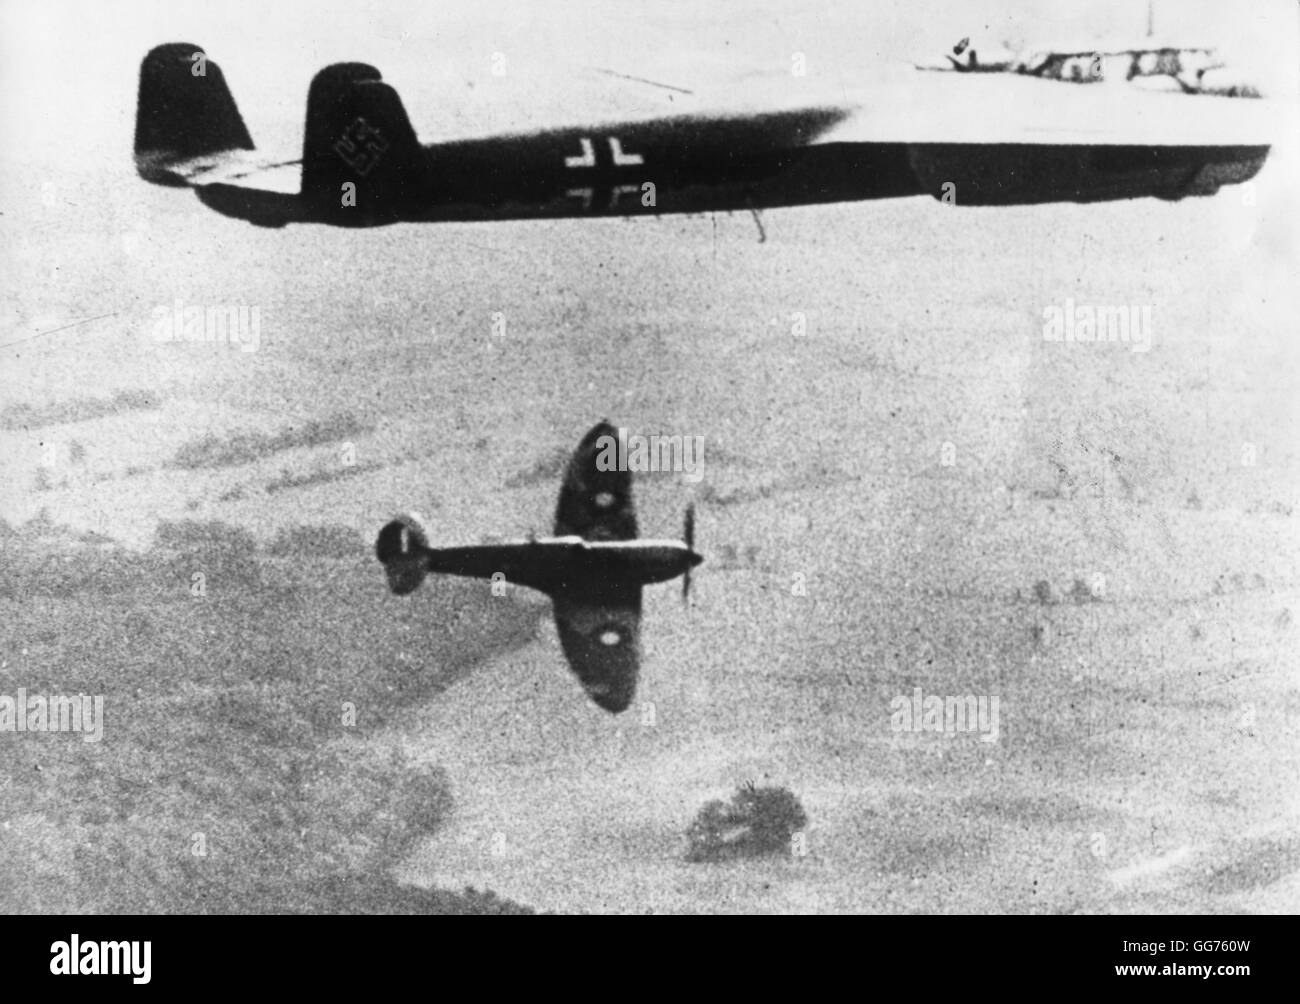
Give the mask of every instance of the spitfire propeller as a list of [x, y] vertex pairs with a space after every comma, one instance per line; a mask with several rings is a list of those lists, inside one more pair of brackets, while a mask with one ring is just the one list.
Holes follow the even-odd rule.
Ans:
[[[684, 525], [684, 540], [688, 549], [694, 553], [694, 531], [695, 515], [694, 504], [690, 503], [686, 509]], [[691, 567], [689, 564], [684, 572], [682, 597], [684, 603], [688, 602], [691, 578]]]

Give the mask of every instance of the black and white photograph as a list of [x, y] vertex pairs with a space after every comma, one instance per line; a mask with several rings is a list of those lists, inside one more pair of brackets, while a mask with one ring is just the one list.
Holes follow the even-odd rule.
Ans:
[[[0, 913], [33, 917], [249, 915], [845, 915], [1262, 917], [1300, 912], [1300, 152], [1300, 8], [1291, 0], [725, 0], [215, 1], [0, 1], [0, 845]], [[35, 968], [149, 981], [149, 959], [67, 926]], [[1251, 953], [1176, 944], [1192, 976], [1248, 975]], [[1165, 965], [1166, 946], [1137, 929], [1098, 965]]]

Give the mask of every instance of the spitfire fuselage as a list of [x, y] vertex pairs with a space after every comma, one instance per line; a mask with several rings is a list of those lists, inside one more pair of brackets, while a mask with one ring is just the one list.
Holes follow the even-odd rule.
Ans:
[[429, 549], [425, 552], [427, 572], [490, 579], [499, 575], [501, 580], [551, 593], [558, 587], [605, 582], [644, 585], [672, 580], [703, 560], [683, 542], [672, 540], [588, 541], [576, 537], [560, 537], [505, 543]]

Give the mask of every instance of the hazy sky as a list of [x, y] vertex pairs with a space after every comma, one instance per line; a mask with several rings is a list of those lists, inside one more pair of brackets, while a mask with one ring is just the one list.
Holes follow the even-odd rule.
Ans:
[[[76, 158], [89, 167], [101, 158], [120, 159], [120, 136], [130, 133], [138, 62], [150, 47], [165, 41], [194, 41], [222, 64], [255, 138], [300, 129], [306, 86], [315, 69], [341, 59], [373, 61], [399, 86], [416, 125], [436, 126], [439, 115], [472, 114], [493, 127], [504, 121], [501, 109], [518, 103], [561, 116], [574, 92], [590, 99], [592, 87], [575, 76], [582, 67], [598, 66], [709, 89], [746, 70], [788, 72], [792, 52], [805, 52], [811, 76], [843, 83], [885, 62], [935, 55], [966, 34], [989, 44], [1004, 41], [1069, 45], [1104, 39], [1140, 39], [1146, 32], [1147, 0], [926, 0], [865, 5], [847, 0], [695, 3], [512, 0], [508, 2], [267, 4], [259, 0], [196, 4], [159, 0], [105, 4], [94, 0], [5, 0], [0, 5], [0, 111], [11, 139], [0, 156], [9, 162]], [[1297, 68], [1296, 5], [1288, 0], [1231, 4], [1216, 0], [1181, 0], [1155, 4], [1158, 34], [1192, 44], [1216, 43], [1232, 58], [1249, 60], [1259, 76], [1292, 87]], [[490, 59], [498, 51], [509, 58], [508, 86], [488, 94]], [[415, 100], [421, 86], [429, 87], [430, 102]]]

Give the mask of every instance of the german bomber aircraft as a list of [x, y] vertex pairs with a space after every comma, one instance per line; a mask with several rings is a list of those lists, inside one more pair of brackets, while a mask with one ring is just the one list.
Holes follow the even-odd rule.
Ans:
[[417, 517], [403, 515], [383, 526], [375, 549], [393, 594], [410, 595], [430, 572], [508, 582], [551, 595], [561, 645], [571, 668], [592, 700], [601, 708], [616, 714], [627, 709], [634, 696], [638, 672], [642, 586], [683, 576], [683, 598], [689, 594], [690, 571], [704, 559], [693, 550], [693, 508], [687, 508], [683, 541], [638, 539], [629, 470], [602, 470], [597, 461], [605, 437], [617, 438], [617, 430], [603, 421], [587, 432], [570, 459], [560, 491], [553, 538], [455, 547], [430, 547], [426, 533]]
[[[1109, 99], [1061, 95], [1059, 85], [1033, 78], [978, 82], [962, 74], [961, 90], [934, 91], [933, 74], [917, 74], [898, 97], [697, 113], [420, 144], [398, 94], [372, 65], [337, 63], [318, 72], [309, 88], [301, 158], [259, 156], [218, 65], [193, 43], [169, 43], [150, 50], [141, 66], [135, 141], [136, 170], [152, 183], [193, 188], [207, 207], [264, 227], [306, 222], [344, 226], [372, 226], [396, 223], [749, 210], [928, 194], [956, 205], [998, 205], [1214, 194], [1221, 185], [1246, 181], [1258, 172], [1271, 148], [1258, 130], [1245, 129], [1243, 103], [1173, 115], [1158, 95], [1131, 93]], [[1018, 129], [989, 133], [988, 125], [1019, 117]], [[973, 109], [967, 114], [948, 109], [954, 101]]]

